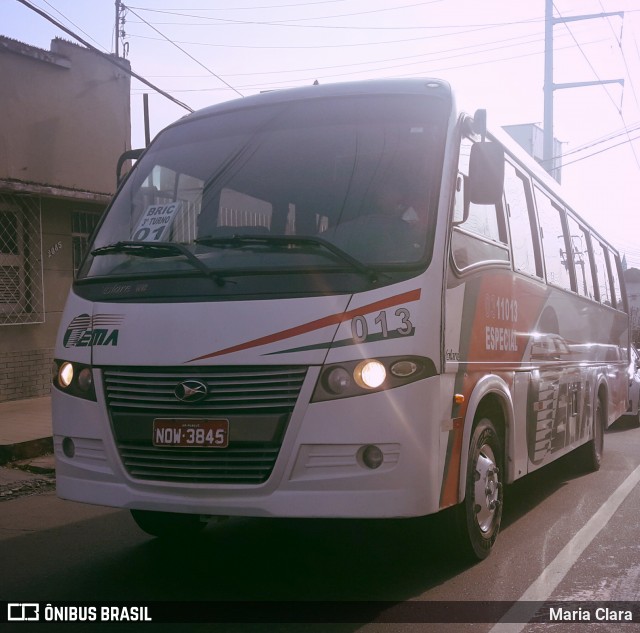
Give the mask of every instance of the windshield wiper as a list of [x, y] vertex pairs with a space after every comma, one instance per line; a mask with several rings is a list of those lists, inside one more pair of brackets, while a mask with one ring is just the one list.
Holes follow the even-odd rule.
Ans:
[[177, 255], [183, 256], [192, 266], [201, 272], [206, 276], [214, 279], [219, 286], [224, 284], [223, 278], [217, 273], [208, 267], [193, 253], [184, 245], [172, 242], [120, 241], [112, 244], [92, 250], [90, 255], [97, 256], [119, 253], [146, 258], [160, 258], [169, 257]]
[[236, 235], [220, 237], [213, 235], [194, 239], [196, 244], [225, 247], [238, 247], [256, 245], [262, 245], [285, 251], [289, 246], [300, 247], [320, 247], [330, 252], [351, 268], [369, 279], [372, 283], [376, 283], [379, 277], [379, 272], [357, 259], [331, 242], [322, 238], [313, 236], [263, 235]]

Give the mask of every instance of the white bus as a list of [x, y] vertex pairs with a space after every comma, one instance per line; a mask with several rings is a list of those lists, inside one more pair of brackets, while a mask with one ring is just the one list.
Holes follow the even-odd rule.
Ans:
[[457, 111], [450, 85], [429, 79], [358, 82], [271, 92], [207, 108], [183, 118], [160, 133], [129, 173], [98, 227], [67, 301], [55, 351], [53, 419], [58, 495], [71, 500], [127, 508], [143, 531], [160, 536], [201, 529], [208, 519], [223, 516], [380, 518], [424, 516], [449, 508], [464, 550], [483, 559], [495, 543], [502, 517], [503, 486], [578, 448], [590, 469], [599, 468], [605, 427], [626, 411], [629, 328], [618, 253], [565, 204], [557, 187], [527, 156], [487, 133], [482, 110], [472, 117]]

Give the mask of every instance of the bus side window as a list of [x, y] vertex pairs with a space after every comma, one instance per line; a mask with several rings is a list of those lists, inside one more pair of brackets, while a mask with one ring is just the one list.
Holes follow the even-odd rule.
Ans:
[[612, 251], [608, 249], [608, 257], [611, 269], [611, 278], [613, 282], [613, 295], [615, 299], [615, 304], [618, 310], [625, 311], [627, 310], [624, 299], [620, 277], [621, 265], [618, 257]]
[[539, 188], [535, 186], [535, 197], [537, 206], [546, 272], [547, 282], [569, 291], [573, 290], [571, 279], [571, 254], [569, 250], [562, 219], [564, 212]]
[[594, 284], [592, 272], [592, 260], [589, 245], [589, 236], [587, 232], [573, 217], [567, 216], [571, 247], [572, 251], [576, 275], [577, 289], [578, 294], [593, 300], [595, 296]]
[[539, 243], [536, 238], [537, 232], [537, 224], [534, 212], [530, 186], [526, 177], [518, 172], [508, 161], [505, 166], [505, 194], [511, 241], [514, 269], [527, 274], [541, 278], [543, 277], [542, 266], [539, 254]]
[[596, 271], [599, 294], [599, 299], [601, 303], [609, 306], [613, 306], [613, 296], [608, 272], [607, 257], [604, 246], [596, 239], [592, 239], [593, 252]]
[[[469, 210], [467, 219], [463, 222], [457, 223], [454, 227], [452, 238], [452, 249], [455, 265], [460, 270], [485, 261], [509, 261], [509, 257], [506, 224], [502, 205], [484, 205], [469, 203]], [[472, 142], [465, 138], [461, 143], [458, 175], [454, 200], [454, 219], [464, 217], [465, 192], [464, 188], [467, 181], [470, 153]]]

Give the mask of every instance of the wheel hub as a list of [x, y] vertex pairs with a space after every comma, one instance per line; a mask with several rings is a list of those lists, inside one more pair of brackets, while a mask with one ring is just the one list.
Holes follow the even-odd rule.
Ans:
[[494, 455], [490, 448], [485, 445], [480, 452], [476, 466], [474, 477], [475, 481], [474, 492], [474, 509], [478, 525], [481, 531], [486, 533], [491, 530], [495, 522], [495, 516], [501, 503], [500, 496], [502, 484], [499, 479], [499, 472]]

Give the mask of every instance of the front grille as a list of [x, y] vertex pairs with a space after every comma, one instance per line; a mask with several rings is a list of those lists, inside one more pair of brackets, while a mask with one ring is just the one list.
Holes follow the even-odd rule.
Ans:
[[[292, 411], [306, 373], [306, 367], [218, 367], [211, 368], [105, 368], [104, 375], [107, 401], [111, 410], [126, 411], [152, 410], [162, 415], [192, 413], [218, 415], [222, 413]], [[204, 401], [193, 404], [184, 403], [176, 398], [174, 391], [179, 382], [194, 377], [207, 385], [209, 394]]]
[[150, 445], [146, 446], [126, 444], [118, 444], [120, 454], [129, 473], [138, 479], [192, 483], [260, 484], [267, 480], [272, 470], [279, 452], [280, 446], [248, 448], [204, 449], [158, 448]]
[[[136, 479], [185, 483], [260, 484], [267, 480], [273, 470], [287, 425], [306, 375], [306, 367], [294, 366], [278, 367], [200, 367], [196, 368], [108, 367], [103, 369], [105, 393], [117, 447], [126, 471]], [[152, 442], [153, 421], [157, 418], [228, 418], [230, 440], [228, 448], [199, 448], [155, 447]], [[207, 397], [201, 401], [191, 404], [178, 400], [174, 392], [178, 384], [194, 378], [207, 386]]]

